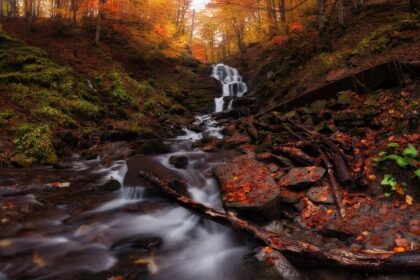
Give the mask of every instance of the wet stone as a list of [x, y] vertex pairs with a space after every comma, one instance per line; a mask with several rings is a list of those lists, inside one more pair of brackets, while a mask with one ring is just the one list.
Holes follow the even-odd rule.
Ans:
[[105, 184], [101, 186], [101, 190], [107, 191], [111, 192], [119, 190], [122, 187], [120, 182], [114, 179], [109, 179]]
[[311, 187], [306, 194], [309, 199], [313, 202], [316, 203], [333, 204], [334, 202], [334, 198], [329, 187], [330, 186], [320, 186], [318, 187]]
[[278, 171], [279, 170], [279, 166], [274, 163], [269, 163], [267, 166], [271, 173], [274, 173]]
[[136, 152], [142, 154], [162, 154], [169, 153], [170, 151], [170, 147], [161, 141], [159, 140], [154, 139], [146, 142], [137, 149]]
[[325, 173], [325, 169], [320, 167], [314, 166], [309, 166], [311, 167], [292, 168], [289, 173], [282, 177], [278, 183], [280, 186], [287, 187], [294, 189], [298, 189], [309, 186], [319, 181], [323, 177]]
[[174, 155], [169, 158], [169, 163], [176, 167], [177, 168], [185, 168], [188, 164], [188, 158], [185, 156], [178, 156]]
[[161, 238], [157, 237], [151, 237], [147, 238], [138, 238], [133, 241], [132, 247], [136, 248], [147, 249], [149, 250], [160, 246], [161, 245], [163, 241]]

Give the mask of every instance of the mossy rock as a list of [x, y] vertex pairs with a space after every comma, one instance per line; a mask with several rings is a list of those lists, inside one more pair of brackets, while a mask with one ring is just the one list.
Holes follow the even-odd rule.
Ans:
[[17, 133], [17, 137], [14, 141], [17, 151], [21, 152], [26, 156], [35, 158], [39, 163], [44, 164], [53, 164], [57, 161], [57, 157], [55, 149], [53, 143], [51, 129], [46, 125], [26, 124], [19, 127]]
[[20, 167], [27, 167], [35, 164], [38, 161], [35, 158], [26, 156], [24, 153], [19, 153], [10, 158], [10, 162], [14, 165]]

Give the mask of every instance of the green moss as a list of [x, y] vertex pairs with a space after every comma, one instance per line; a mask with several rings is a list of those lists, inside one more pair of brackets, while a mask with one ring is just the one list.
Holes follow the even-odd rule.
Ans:
[[125, 104], [129, 104], [133, 103], [133, 99], [129, 93], [128, 93], [123, 84], [122, 77], [121, 79], [121, 74], [118, 72], [114, 72], [110, 74], [113, 81], [113, 84], [111, 92], [111, 96], [114, 101], [121, 105]]
[[67, 127], [76, 127], [78, 126], [76, 121], [70, 116], [64, 113], [60, 110], [56, 108], [51, 107], [47, 105], [48, 106], [41, 106], [35, 109], [34, 111], [34, 115], [44, 119], [48, 119], [51, 122], [56, 122]]
[[14, 142], [16, 146], [17, 151], [24, 153], [27, 157], [34, 157], [39, 163], [46, 164], [52, 164], [57, 161], [57, 157], [52, 141], [52, 136], [50, 128], [46, 125], [25, 124], [20, 126], [17, 130], [17, 136]]
[[147, 81], [138, 84], [137, 89], [140, 94], [145, 96], [149, 96], [153, 95], [156, 91], [154, 87]]
[[100, 107], [88, 101], [81, 99], [73, 99], [71, 100], [67, 100], [65, 105], [68, 107], [69, 112], [70, 112], [82, 118], [92, 119], [98, 115], [100, 111]]

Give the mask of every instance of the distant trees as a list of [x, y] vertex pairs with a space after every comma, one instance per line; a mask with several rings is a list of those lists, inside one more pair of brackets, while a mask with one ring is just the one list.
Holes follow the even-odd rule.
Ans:
[[113, 27], [115, 31], [122, 30], [143, 46], [147, 45], [148, 48], [157, 50], [170, 49], [178, 49], [169, 55], [173, 55], [188, 44], [194, 27], [192, 23], [192, 14], [190, 7], [192, 0], [0, 0], [0, 16], [11, 19], [20, 17], [26, 19], [31, 29], [36, 18], [46, 18], [51, 20], [52, 27], [60, 34], [70, 31], [76, 32], [81, 31], [92, 32], [92, 42], [99, 46], [107, 27]]

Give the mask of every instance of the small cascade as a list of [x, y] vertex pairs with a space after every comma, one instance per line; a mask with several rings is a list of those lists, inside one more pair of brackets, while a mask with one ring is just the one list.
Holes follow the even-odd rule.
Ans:
[[[218, 98], [215, 98], [215, 112], [220, 112], [228, 108], [228, 110], [232, 109], [232, 103], [234, 98], [242, 97], [247, 91], [247, 85], [243, 81], [242, 76], [240, 76], [238, 70], [236, 69], [221, 63], [214, 66], [213, 69], [212, 77], [220, 81], [222, 85], [222, 96]], [[229, 102], [226, 108], [225, 101]]]

